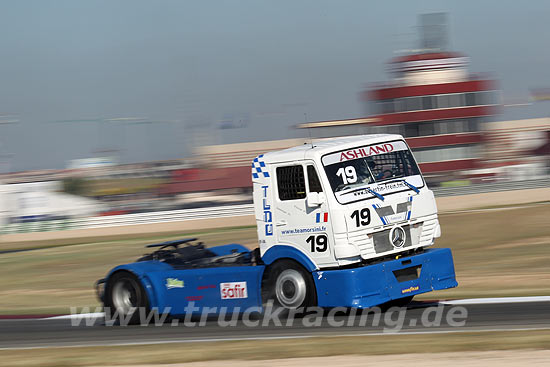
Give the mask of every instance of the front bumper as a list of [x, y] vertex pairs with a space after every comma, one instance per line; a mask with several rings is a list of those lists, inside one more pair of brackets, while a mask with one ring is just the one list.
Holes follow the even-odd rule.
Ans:
[[430, 249], [420, 254], [361, 267], [341, 270], [316, 271], [312, 273], [316, 285], [318, 305], [322, 307], [336, 307], [340, 306], [347, 307], [366, 308], [376, 306], [392, 300], [423, 293], [456, 287], [458, 284], [455, 278], [454, 265], [451, 250], [444, 247], [444, 249]]

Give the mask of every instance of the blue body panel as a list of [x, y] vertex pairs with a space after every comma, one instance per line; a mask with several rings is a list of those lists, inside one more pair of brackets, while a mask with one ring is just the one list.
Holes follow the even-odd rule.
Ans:
[[[450, 249], [431, 249], [417, 255], [360, 267], [337, 270], [318, 270], [305, 255], [297, 255], [298, 251], [290, 246], [274, 246], [280, 248], [275, 252], [267, 251], [266, 264], [270, 264], [278, 258], [292, 258], [305, 266], [312, 274], [317, 291], [318, 307], [334, 307], [338, 306], [364, 308], [379, 305], [388, 301], [431, 291], [457, 287], [452, 256]], [[151, 307], [163, 312], [166, 307], [171, 307], [170, 314], [186, 314], [188, 303], [193, 302], [194, 307], [226, 308], [224, 312], [243, 311], [250, 307], [262, 307], [261, 293], [262, 277], [265, 269], [265, 265], [251, 265], [187, 269], [176, 269], [166, 263], [158, 261], [144, 261], [118, 266], [109, 273], [107, 280], [115, 271], [124, 270], [134, 273], [141, 281], [147, 293]], [[246, 281], [247, 297], [222, 299], [221, 290], [221, 283], [241, 283]], [[393, 272], [411, 267], [420, 267], [420, 273], [417, 279], [399, 282]], [[226, 245], [210, 248], [215, 253], [221, 255], [231, 254], [235, 251], [248, 252], [242, 245]], [[175, 281], [170, 283], [167, 279]]]
[[[237, 308], [241, 311], [249, 307], [261, 306], [261, 281], [265, 266], [234, 266], [190, 269], [176, 269], [166, 263], [152, 260], [132, 263], [119, 266], [113, 269], [107, 277], [107, 281], [114, 272], [124, 270], [131, 272], [139, 278], [146, 290], [151, 308], [157, 308], [162, 312], [167, 307], [171, 307], [170, 314], [183, 314], [188, 312], [186, 308], [191, 301], [194, 307], [226, 307], [225, 311], [231, 313]], [[247, 297], [230, 299], [222, 299], [221, 292], [221, 283], [236, 283], [246, 282]], [[234, 248], [242, 252], [249, 252], [246, 248], [240, 245], [228, 245], [210, 248], [217, 255], [231, 254]], [[176, 280], [177, 282], [170, 285], [166, 279]]]
[[[339, 306], [361, 308], [366, 308], [378, 305], [392, 300], [427, 292], [455, 287], [457, 286], [452, 255], [450, 249], [430, 249], [420, 254], [362, 267], [342, 270], [318, 271], [312, 272], [317, 290], [318, 305], [322, 307], [334, 307]], [[417, 279], [399, 282], [394, 272], [398, 270], [420, 266], [420, 274]]]
[[[250, 266], [235, 266], [233, 267], [224, 267], [178, 270], [155, 272], [147, 274], [158, 296], [157, 305], [160, 311], [167, 307], [171, 307], [171, 314], [183, 314], [187, 312], [185, 308], [189, 302], [194, 302], [195, 307], [227, 307], [228, 312], [232, 312], [236, 306], [243, 310], [249, 307], [261, 305], [261, 279], [264, 267]], [[220, 284], [230, 282], [246, 282], [247, 298], [222, 299], [221, 294]], [[167, 278], [182, 280], [185, 285], [181, 288], [167, 288], [166, 283]]]

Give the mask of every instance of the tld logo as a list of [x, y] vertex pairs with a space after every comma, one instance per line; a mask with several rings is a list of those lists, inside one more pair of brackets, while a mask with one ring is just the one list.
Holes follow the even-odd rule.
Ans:
[[267, 192], [268, 186], [262, 186], [263, 192], [263, 205], [264, 215], [265, 231], [265, 235], [268, 236], [273, 236], [272, 212], [270, 209], [270, 206], [267, 201], [268, 196]]
[[230, 282], [228, 283], [220, 283], [221, 299], [233, 299], [248, 298], [247, 287], [246, 282]]

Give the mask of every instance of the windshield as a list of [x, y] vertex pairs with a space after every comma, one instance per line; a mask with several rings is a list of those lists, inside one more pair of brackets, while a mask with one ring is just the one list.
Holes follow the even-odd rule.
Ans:
[[[402, 141], [395, 142], [359, 147], [327, 155], [322, 158], [323, 165], [333, 191], [342, 194], [358, 191], [353, 189], [364, 188], [372, 184], [395, 182], [401, 189], [412, 182], [402, 182], [405, 178], [413, 176], [414, 185], [423, 185], [420, 175], [420, 171], [407, 145]], [[379, 192], [381, 188], [373, 188], [374, 191]]]

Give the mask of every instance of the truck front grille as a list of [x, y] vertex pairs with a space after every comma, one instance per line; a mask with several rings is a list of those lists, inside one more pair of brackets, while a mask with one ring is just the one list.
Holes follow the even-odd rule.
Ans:
[[432, 218], [434, 219], [425, 220], [422, 226], [422, 229], [419, 240], [419, 246], [428, 246], [432, 244], [435, 229], [438, 223], [437, 218]]
[[[347, 240], [351, 243], [357, 246], [363, 259], [369, 259], [381, 256], [389, 252], [399, 253], [399, 248], [394, 248], [389, 238], [389, 233], [392, 226], [387, 226], [386, 228], [376, 232], [369, 233], [369, 230], [365, 229], [358, 230], [347, 234]], [[406, 238], [405, 244], [400, 248], [404, 250], [432, 245], [434, 232], [438, 223], [436, 215], [431, 215], [422, 218], [418, 221], [412, 224], [406, 224], [401, 226], [405, 230]]]
[[[390, 229], [385, 230], [373, 233], [373, 239], [375, 252], [378, 254], [394, 250], [395, 249], [389, 238], [390, 233]], [[406, 236], [405, 242], [402, 248], [410, 247], [412, 245], [410, 229], [409, 225], [401, 227], [404, 229]]]

